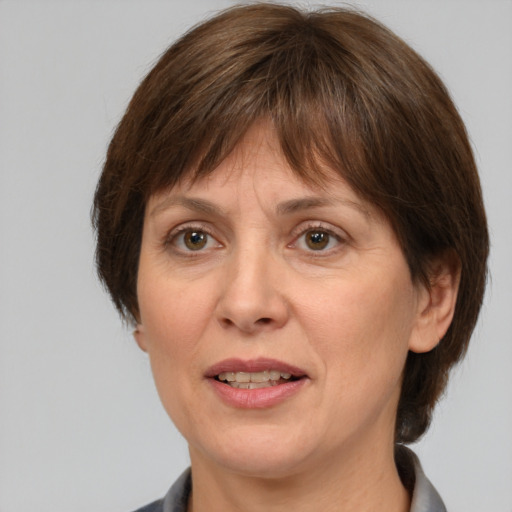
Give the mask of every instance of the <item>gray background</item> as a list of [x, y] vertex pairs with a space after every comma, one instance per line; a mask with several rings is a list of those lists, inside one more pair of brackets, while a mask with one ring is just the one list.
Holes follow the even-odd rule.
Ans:
[[[139, 80], [162, 51], [181, 32], [213, 10], [233, 4], [225, 0], [177, 2], [136, 1], [0, 1], [0, 512], [128, 511], [163, 494], [187, 463], [186, 445], [161, 408], [152, 384], [148, 362], [121, 324], [96, 279], [93, 267], [93, 238], [89, 223], [91, 199], [110, 135]], [[369, 11], [400, 34], [433, 64], [450, 88], [471, 135], [481, 172], [492, 237], [491, 283], [468, 357], [453, 375], [447, 398], [439, 405], [430, 433], [416, 446], [426, 470], [452, 512], [512, 511], [512, 217], [512, 1], [369, 0], [352, 3]]]

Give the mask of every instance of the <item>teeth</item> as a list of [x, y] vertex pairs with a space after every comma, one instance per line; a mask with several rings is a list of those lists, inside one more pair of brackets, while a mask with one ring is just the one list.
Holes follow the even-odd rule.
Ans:
[[254, 383], [259, 383], [268, 382], [270, 379], [269, 371], [264, 371], [262, 372], [255, 372], [250, 374], [250, 381]]
[[270, 382], [270, 385], [274, 385], [281, 379], [291, 379], [291, 373], [280, 372], [276, 370], [266, 370], [261, 372], [223, 372], [218, 375], [219, 380], [222, 381], [228, 382], [234, 386], [232, 387], [242, 387], [246, 389], [254, 389], [258, 387], [267, 387], [265, 386], [256, 386], [250, 387], [233, 385], [236, 384], [266, 384]]
[[236, 372], [235, 377], [236, 382], [243, 383], [247, 383], [251, 381], [251, 375], [250, 373], [242, 372]]
[[279, 380], [281, 376], [280, 372], [275, 370], [272, 370], [269, 372], [270, 376], [270, 380], [274, 381], [278, 381]]
[[256, 389], [270, 387], [278, 385], [276, 381], [268, 381], [266, 382], [230, 382], [231, 387], [237, 388], [240, 389]]

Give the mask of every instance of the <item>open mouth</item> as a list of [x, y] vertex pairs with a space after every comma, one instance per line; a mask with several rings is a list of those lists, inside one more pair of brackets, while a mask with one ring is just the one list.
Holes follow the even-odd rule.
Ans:
[[295, 376], [290, 373], [282, 372], [278, 370], [269, 369], [269, 370], [254, 372], [245, 372], [241, 371], [235, 372], [222, 372], [214, 377], [216, 380], [237, 389], [258, 389], [276, 386], [298, 380], [304, 377], [299, 376]]
[[286, 362], [268, 358], [246, 359], [233, 358], [220, 361], [205, 371], [205, 378], [210, 381], [213, 389], [228, 406], [240, 409], [266, 409], [274, 407], [281, 403], [291, 399], [303, 389], [310, 377], [305, 370]]

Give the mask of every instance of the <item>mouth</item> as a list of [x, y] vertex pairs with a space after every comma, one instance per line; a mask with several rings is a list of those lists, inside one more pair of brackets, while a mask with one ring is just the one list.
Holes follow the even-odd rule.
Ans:
[[231, 359], [222, 361], [214, 365], [204, 375], [211, 384], [212, 388], [225, 404], [231, 407], [243, 409], [266, 409], [271, 408], [291, 399], [307, 386], [309, 377], [305, 371], [295, 366], [273, 359], [260, 358], [253, 360]]
[[236, 371], [222, 372], [215, 376], [215, 380], [228, 385], [233, 388], [242, 389], [258, 389], [276, 386], [298, 380], [304, 377], [295, 376], [290, 373], [272, 369], [268, 369], [260, 372], [252, 372]]
[[237, 389], [258, 389], [277, 386], [297, 381], [308, 377], [305, 371], [297, 367], [284, 362], [272, 359], [261, 358], [253, 360], [229, 359], [216, 364], [207, 371], [205, 377], [213, 379], [218, 382]]

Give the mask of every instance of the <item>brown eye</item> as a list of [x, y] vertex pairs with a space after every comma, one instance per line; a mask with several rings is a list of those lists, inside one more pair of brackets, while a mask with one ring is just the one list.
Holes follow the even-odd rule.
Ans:
[[192, 251], [196, 251], [202, 249], [207, 245], [208, 241], [208, 234], [202, 231], [192, 230], [184, 232], [183, 237], [184, 243], [187, 248]]
[[314, 250], [320, 250], [325, 249], [328, 245], [330, 240], [330, 236], [327, 232], [323, 231], [316, 230], [314, 231], [308, 231], [305, 235], [305, 241], [308, 248]]

